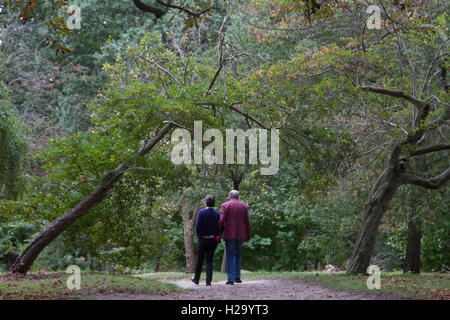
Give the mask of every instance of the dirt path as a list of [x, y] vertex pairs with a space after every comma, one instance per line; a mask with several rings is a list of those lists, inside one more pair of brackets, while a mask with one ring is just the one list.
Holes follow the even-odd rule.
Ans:
[[213, 282], [211, 286], [207, 287], [203, 282], [198, 285], [193, 284], [189, 279], [183, 279], [179, 280], [163, 280], [167, 282], [175, 284], [184, 289], [184, 292], [175, 293], [167, 295], [152, 295], [140, 294], [136, 295], [124, 294], [115, 294], [96, 298], [102, 300], [243, 300], [348, 300], [385, 300], [400, 299], [400, 297], [389, 294], [371, 293], [364, 292], [355, 294], [342, 291], [331, 290], [315, 283], [306, 282], [299, 279], [267, 279], [242, 281], [244, 282], [240, 284], [226, 285], [224, 281]]

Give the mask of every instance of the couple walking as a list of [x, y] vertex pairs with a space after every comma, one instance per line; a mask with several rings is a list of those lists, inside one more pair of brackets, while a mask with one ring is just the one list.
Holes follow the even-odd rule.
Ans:
[[213, 270], [213, 260], [214, 252], [220, 240], [220, 234], [224, 232], [223, 238], [225, 242], [226, 254], [227, 278], [227, 284], [241, 283], [241, 256], [243, 243], [250, 240], [250, 225], [248, 209], [248, 205], [239, 200], [239, 192], [233, 189], [229, 194], [229, 201], [222, 204], [220, 214], [214, 209], [215, 203], [215, 198], [211, 195], [206, 196], [204, 202], [206, 207], [198, 212], [196, 223], [196, 233], [198, 238], [197, 253], [197, 258], [195, 270], [195, 274], [191, 279], [195, 284], [199, 284], [203, 261], [206, 255], [206, 286], [211, 285]]

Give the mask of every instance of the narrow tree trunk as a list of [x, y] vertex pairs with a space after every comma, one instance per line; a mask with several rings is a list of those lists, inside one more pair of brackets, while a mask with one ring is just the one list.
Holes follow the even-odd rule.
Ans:
[[196, 264], [195, 253], [194, 239], [195, 233], [195, 225], [197, 214], [197, 207], [192, 208], [194, 209], [183, 208], [182, 213], [183, 220], [184, 226], [184, 242], [185, 246], [186, 266], [186, 273], [195, 273], [195, 262]]
[[222, 273], [226, 273], [227, 271], [226, 256], [226, 247], [224, 250], [222, 262], [221, 267], [221, 271]]
[[160, 272], [161, 268], [161, 265], [163, 254], [161, 251], [156, 258], [155, 268], [155, 272]]
[[[15, 262], [11, 268], [11, 272], [24, 274], [28, 272], [33, 263], [42, 250], [56, 238], [60, 234], [77, 220], [85, 215], [92, 208], [103, 200], [107, 192], [111, 189], [114, 184], [128, 169], [126, 163], [122, 163], [114, 170], [108, 173], [94, 190], [79, 201], [77, 205], [57, 218], [52, 222], [32, 240]], [[139, 156], [143, 156], [147, 153], [162, 139], [172, 126], [172, 124], [167, 124], [150, 140], [146, 142], [139, 152]]]
[[313, 270], [319, 270], [319, 265], [320, 261], [318, 260], [316, 260], [315, 263], [315, 268], [314, 266], [315, 269]]
[[94, 258], [92, 253], [91, 251], [88, 255], [89, 263], [89, 267], [91, 272], [94, 272], [95, 271], [95, 267]]
[[[164, 246], [162, 242], [158, 242], [156, 246], [157, 250], [157, 254], [155, 264], [155, 272], [160, 272], [161, 268], [162, 259], [164, 254]], [[158, 232], [158, 234], [164, 234], [164, 225], [163, 220], [159, 215], [157, 218], [157, 225], [156, 225]]]
[[396, 147], [392, 152], [388, 167], [383, 172], [379, 177], [370, 192], [358, 233], [354, 249], [352, 255], [347, 264], [347, 272], [353, 274], [365, 274], [370, 262], [376, 239], [378, 229], [382, 216], [387, 211], [388, 204], [401, 184], [398, 178], [404, 168], [401, 162], [399, 166], [398, 160], [400, 153], [400, 148]]
[[408, 236], [405, 263], [403, 271], [405, 272], [409, 272], [420, 274], [420, 264], [421, 242], [421, 236], [422, 236], [420, 228], [420, 220], [411, 219], [408, 225]]

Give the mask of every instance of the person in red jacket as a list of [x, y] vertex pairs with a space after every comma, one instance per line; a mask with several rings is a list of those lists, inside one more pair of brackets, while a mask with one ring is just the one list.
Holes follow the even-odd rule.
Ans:
[[223, 240], [224, 238], [226, 249], [227, 275], [228, 280], [227, 284], [241, 283], [241, 256], [243, 243], [250, 241], [250, 222], [248, 210], [248, 205], [239, 200], [239, 192], [236, 190], [232, 190], [229, 195], [230, 200], [222, 204], [221, 209], [221, 213], [219, 223], [219, 229], [224, 231]]

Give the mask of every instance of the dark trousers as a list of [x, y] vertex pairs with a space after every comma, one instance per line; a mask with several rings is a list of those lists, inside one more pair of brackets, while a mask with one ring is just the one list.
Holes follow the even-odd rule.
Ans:
[[202, 271], [203, 261], [206, 255], [206, 283], [211, 283], [212, 279], [213, 269], [213, 260], [214, 252], [217, 246], [217, 243], [215, 239], [207, 239], [199, 238], [197, 246], [197, 258], [195, 270], [194, 280], [198, 282]]

